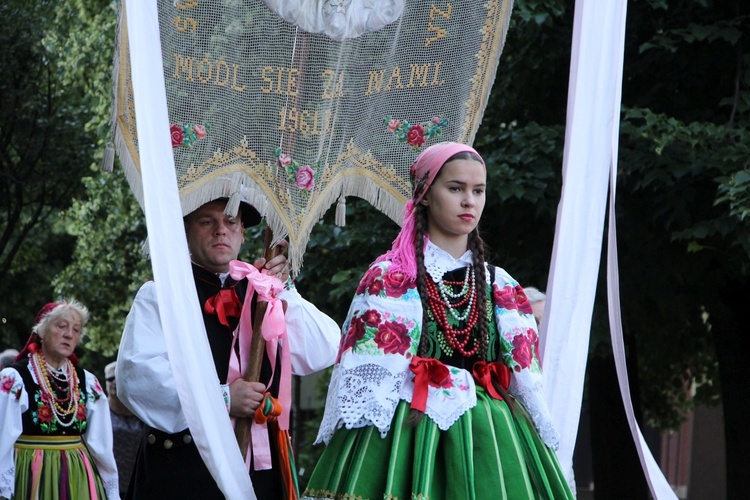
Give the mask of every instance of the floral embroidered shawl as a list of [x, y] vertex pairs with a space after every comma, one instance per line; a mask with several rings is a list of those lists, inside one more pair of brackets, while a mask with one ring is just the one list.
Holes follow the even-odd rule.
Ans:
[[[325, 413], [316, 442], [328, 442], [338, 427], [354, 428], [373, 424], [385, 437], [400, 398], [411, 403], [414, 376], [409, 367], [410, 359], [417, 354], [420, 340], [423, 314], [421, 301], [414, 282], [405, 278], [403, 274], [389, 272], [391, 261], [373, 263], [360, 282], [343, 327], [343, 335], [327, 398]], [[528, 410], [543, 441], [555, 450], [558, 440], [543, 394], [541, 363], [539, 357], [539, 337], [530, 304], [521, 286], [502, 268], [494, 268], [495, 275], [492, 281], [493, 308], [501, 344], [502, 360], [511, 370], [513, 374], [509, 392], [519, 400]], [[453, 383], [451, 387], [429, 387], [426, 412], [442, 430], [448, 429], [464, 412], [476, 405], [475, 382], [467, 370], [449, 366]], [[471, 264], [471, 252], [456, 260], [431, 242], [425, 252], [425, 266], [433, 278], [439, 279], [445, 272]]]

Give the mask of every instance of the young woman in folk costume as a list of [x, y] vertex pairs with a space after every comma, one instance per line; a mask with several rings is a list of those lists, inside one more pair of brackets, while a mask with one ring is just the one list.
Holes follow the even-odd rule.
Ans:
[[84, 499], [119, 499], [118, 477], [112, 446], [113, 442], [111, 420], [107, 399], [95, 375], [79, 367], [74, 351], [83, 333], [83, 328], [88, 318], [87, 308], [72, 300], [46, 304], [38, 313], [29, 340], [12, 365], [0, 371], [0, 498], [73, 500]]
[[504, 270], [487, 264], [477, 226], [485, 204], [486, 170], [483, 160], [471, 147], [456, 143], [439, 143], [425, 150], [412, 165], [413, 198], [406, 206], [403, 226], [390, 251], [376, 260], [362, 278], [349, 311], [318, 438], [328, 443], [305, 491], [305, 498], [410, 499], [508, 499], [573, 498], [553, 450], [559, 441], [542, 395], [542, 378], [537, 331], [531, 307], [520, 285]]

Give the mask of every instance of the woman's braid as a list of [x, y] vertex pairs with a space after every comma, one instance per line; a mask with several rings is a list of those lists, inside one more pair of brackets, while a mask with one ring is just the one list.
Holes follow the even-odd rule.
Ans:
[[478, 228], [476, 228], [469, 234], [468, 243], [468, 247], [472, 253], [473, 264], [475, 276], [475, 286], [477, 300], [476, 305], [478, 308], [478, 316], [477, 323], [479, 327], [479, 358], [488, 360], [488, 347], [489, 329], [487, 311], [487, 285], [484, 256], [484, 243], [479, 234]]
[[420, 341], [418, 351], [418, 356], [425, 357], [429, 346], [427, 330], [429, 317], [429, 304], [426, 283], [426, 271], [424, 263], [424, 238], [427, 226], [427, 210], [425, 206], [418, 204], [415, 207], [416, 231], [415, 240], [417, 269], [416, 283], [418, 292], [421, 299], [423, 311], [422, 325]]

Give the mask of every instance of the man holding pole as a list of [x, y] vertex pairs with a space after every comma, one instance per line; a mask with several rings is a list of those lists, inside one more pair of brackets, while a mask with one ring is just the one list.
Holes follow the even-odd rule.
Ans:
[[[276, 398], [284, 384], [284, 358], [294, 374], [305, 375], [334, 364], [341, 331], [335, 322], [301, 297], [292, 286], [278, 293], [279, 305], [283, 302], [285, 334], [278, 349], [270, 349], [263, 355], [259, 378], [255, 381], [239, 377], [237, 373], [245, 371], [242, 334], [241, 317], [246, 314], [263, 316], [258, 302], [260, 286], [249, 285], [248, 278], [237, 277], [237, 258], [244, 239], [244, 229], [260, 223], [260, 213], [247, 202], [240, 202], [240, 213], [235, 217], [225, 214], [227, 198], [220, 198], [204, 204], [184, 218], [185, 227], [195, 283], [214, 364], [229, 415], [238, 422], [253, 417], [260, 406], [276, 406], [275, 400], [266, 399], [266, 392]], [[193, 440], [180, 404], [164, 341], [154, 283], [148, 281], [138, 292], [127, 319], [121, 342], [117, 366], [118, 394], [125, 405], [146, 423], [134, 472], [126, 498], [224, 498], [204, 463]], [[247, 460], [256, 496], [260, 499], [282, 499], [290, 484], [282, 476], [283, 456], [274, 446], [276, 425], [253, 426], [251, 450], [247, 450]], [[255, 268], [266, 271], [263, 276], [250, 266], [244, 266], [256, 277], [278, 276], [283, 280], [288, 279], [288, 268], [285, 256], [278, 255], [268, 260], [260, 259], [254, 263]], [[194, 367], [209, 373], [210, 367]], [[249, 287], [252, 295], [246, 298]]]

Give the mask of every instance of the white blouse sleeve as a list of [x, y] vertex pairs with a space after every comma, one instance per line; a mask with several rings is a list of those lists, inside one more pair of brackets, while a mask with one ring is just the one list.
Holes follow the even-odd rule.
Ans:
[[557, 450], [559, 443], [559, 435], [554, 427], [550, 412], [544, 398], [542, 368], [539, 356], [539, 338], [536, 324], [531, 306], [520, 285], [504, 269], [497, 267], [495, 271], [493, 290], [494, 312], [502, 344], [506, 346], [503, 361], [513, 371], [509, 392], [520, 401], [528, 411], [544, 443], [553, 450]]
[[83, 436], [102, 479], [109, 500], [120, 498], [119, 492], [118, 473], [113, 452], [113, 434], [108, 400], [97, 378], [89, 372], [85, 370], [87, 401], [87, 429]]
[[126, 320], [119, 350], [116, 372], [119, 399], [136, 415], [149, 426], [170, 433], [175, 433], [189, 427], [181, 407], [175, 381], [170, 366], [160, 320], [155, 284], [151, 281], [144, 284], [137, 294]]
[[28, 410], [28, 395], [25, 389], [20, 373], [13, 368], [6, 368], [0, 372], [0, 421], [2, 425], [0, 431], [0, 497], [10, 498], [14, 492], [15, 482], [14, 444], [22, 432], [22, 414]]
[[319, 310], [311, 303], [300, 296], [295, 288], [281, 292], [279, 297], [287, 302], [286, 319], [287, 332], [293, 373], [297, 375], [307, 375], [331, 366], [335, 360], [341, 335], [341, 331], [337, 323], [324, 313]]

